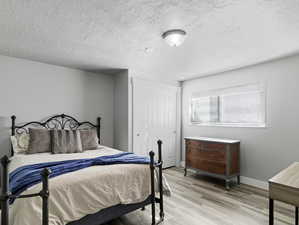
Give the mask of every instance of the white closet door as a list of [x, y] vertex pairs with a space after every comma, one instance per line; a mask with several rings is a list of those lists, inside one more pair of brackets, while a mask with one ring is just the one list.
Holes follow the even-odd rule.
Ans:
[[153, 150], [157, 155], [157, 140], [161, 139], [163, 141], [162, 150], [162, 154], [164, 163], [164, 167], [168, 167], [175, 166], [176, 159], [177, 137], [176, 133], [177, 125], [177, 112], [178, 88], [173, 86], [163, 85], [151, 81], [147, 81], [139, 79], [133, 79], [133, 149], [134, 153], [141, 155], [148, 155], [149, 151]]

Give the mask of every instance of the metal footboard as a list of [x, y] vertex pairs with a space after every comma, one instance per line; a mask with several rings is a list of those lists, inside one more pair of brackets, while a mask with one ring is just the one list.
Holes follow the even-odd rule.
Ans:
[[[49, 225], [49, 210], [48, 206], [49, 190], [49, 183], [48, 183], [51, 172], [47, 167], [41, 172], [42, 180], [42, 190], [38, 193], [33, 194], [23, 195], [16, 196], [11, 194], [9, 190], [9, 183], [8, 166], [10, 162], [9, 157], [5, 156], [1, 158], [2, 174], [2, 188], [0, 196], [1, 214], [1, 225], [9, 225], [9, 207], [10, 201], [22, 198], [41, 197], [42, 199], [42, 225]], [[163, 165], [162, 156], [162, 141], [160, 140], [157, 142], [158, 146], [158, 160], [159, 161], [155, 162], [155, 153], [152, 151], [149, 153], [150, 157], [151, 189], [151, 193], [150, 197], [151, 201], [152, 221], [152, 225], [156, 225], [160, 223], [164, 220], [163, 193], [163, 180], [162, 176], [163, 174], [162, 169]], [[157, 167], [159, 176], [158, 178], [159, 192], [159, 196], [156, 197], [155, 182], [155, 171]], [[159, 212], [160, 220], [156, 222], [156, 210], [155, 212], [156, 203], [160, 204], [159, 205], [160, 213]], [[141, 207], [144, 208], [146, 204]]]
[[48, 213], [48, 205], [49, 191], [48, 182], [49, 176], [52, 172], [50, 170], [46, 168], [41, 172], [42, 180], [42, 190], [38, 193], [26, 195], [22, 195], [16, 196], [12, 195], [9, 190], [9, 185], [8, 166], [10, 162], [9, 157], [5, 156], [1, 159], [2, 173], [2, 188], [0, 197], [1, 209], [1, 225], [9, 225], [9, 205], [11, 200], [22, 198], [41, 197], [42, 199], [42, 225], [47, 225], [49, 224]]

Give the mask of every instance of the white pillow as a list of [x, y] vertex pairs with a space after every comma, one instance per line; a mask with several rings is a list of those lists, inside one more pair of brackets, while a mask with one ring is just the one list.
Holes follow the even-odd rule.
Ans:
[[25, 133], [21, 133], [23, 134], [14, 135], [16, 136], [11, 136], [11, 142], [13, 147], [14, 153], [19, 154], [23, 154], [27, 152], [29, 146], [29, 142], [30, 138], [29, 134]]

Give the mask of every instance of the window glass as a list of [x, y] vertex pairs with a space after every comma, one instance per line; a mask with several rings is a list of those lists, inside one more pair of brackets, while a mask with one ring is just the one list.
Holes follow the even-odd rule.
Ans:
[[243, 126], [241, 125], [250, 126], [265, 126], [265, 91], [263, 86], [259, 85], [246, 85], [242, 86], [210, 91], [203, 93], [194, 93], [192, 96], [190, 109], [191, 123], [194, 123], [208, 125], [228, 125], [235, 126], [233, 125]]

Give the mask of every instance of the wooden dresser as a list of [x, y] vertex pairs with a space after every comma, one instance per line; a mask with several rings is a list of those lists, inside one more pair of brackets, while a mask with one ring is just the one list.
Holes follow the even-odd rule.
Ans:
[[224, 179], [226, 183], [226, 188], [229, 189], [230, 187], [230, 182], [232, 178], [236, 177], [239, 185], [240, 181], [240, 141], [238, 140], [222, 139], [202, 137], [185, 137], [186, 154], [185, 177], [187, 174], [187, 170], [192, 169], [211, 176], [219, 178]]

